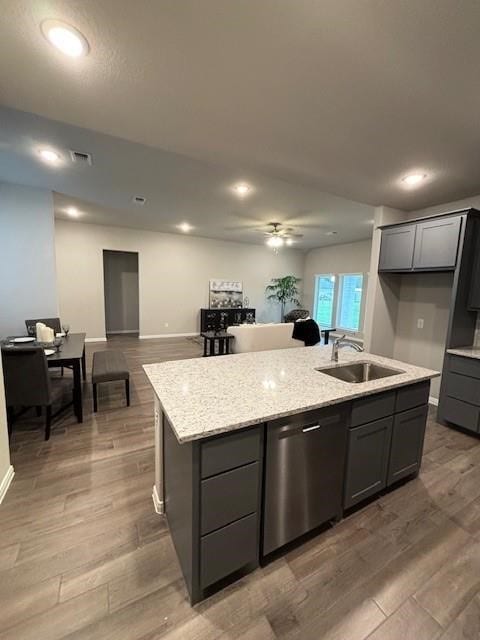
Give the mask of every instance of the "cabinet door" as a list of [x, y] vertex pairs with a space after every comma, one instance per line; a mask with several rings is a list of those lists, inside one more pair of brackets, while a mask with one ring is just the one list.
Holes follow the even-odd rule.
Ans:
[[414, 269], [454, 269], [456, 264], [461, 222], [461, 216], [450, 218], [444, 218], [418, 223], [415, 242], [414, 261], [413, 263]]
[[395, 415], [392, 434], [389, 464], [388, 471], [388, 485], [393, 483], [402, 478], [418, 472], [420, 468], [426, 424], [428, 409], [428, 404], [424, 406], [409, 410]]
[[381, 491], [386, 485], [388, 460], [393, 421], [393, 417], [388, 417], [350, 430], [345, 485], [344, 507], [347, 508]]
[[381, 245], [378, 271], [402, 271], [411, 270], [413, 263], [413, 258], [415, 239], [416, 225], [402, 225], [382, 230]]

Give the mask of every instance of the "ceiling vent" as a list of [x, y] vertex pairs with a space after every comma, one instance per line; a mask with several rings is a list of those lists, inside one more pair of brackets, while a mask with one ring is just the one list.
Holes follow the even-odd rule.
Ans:
[[93, 162], [91, 154], [85, 152], [81, 152], [73, 150], [70, 150], [71, 159], [73, 163], [82, 164], [87, 164], [91, 166]]
[[143, 206], [145, 204], [146, 200], [146, 198], [142, 196], [137, 195], [132, 198], [132, 202], [137, 205], [139, 206]]

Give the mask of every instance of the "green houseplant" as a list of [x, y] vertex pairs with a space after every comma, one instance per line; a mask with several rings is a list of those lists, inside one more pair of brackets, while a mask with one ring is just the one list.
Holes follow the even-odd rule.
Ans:
[[298, 285], [301, 281], [301, 279], [291, 275], [278, 278], [273, 278], [270, 284], [266, 288], [266, 295], [268, 300], [280, 303], [281, 307], [281, 319], [283, 323], [285, 313], [285, 305], [289, 302], [298, 305], [300, 304], [298, 297], [299, 293]]

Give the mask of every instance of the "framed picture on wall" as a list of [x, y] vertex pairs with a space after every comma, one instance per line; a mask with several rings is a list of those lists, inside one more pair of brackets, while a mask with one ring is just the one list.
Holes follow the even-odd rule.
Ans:
[[211, 309], [234, 308], [242, 308], [243, 304], [243, 286], [242, 282], [219, 279], [210, 279], [209, 294], [209, 305]]

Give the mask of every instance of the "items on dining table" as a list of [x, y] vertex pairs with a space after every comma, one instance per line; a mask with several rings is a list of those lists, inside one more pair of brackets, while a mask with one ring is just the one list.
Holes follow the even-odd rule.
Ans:
[[37, 342], [50, 344], [54, 342], [55, 338], [55, 333], [53, 329], [40, 322], [36, 322], [36, 338]]

